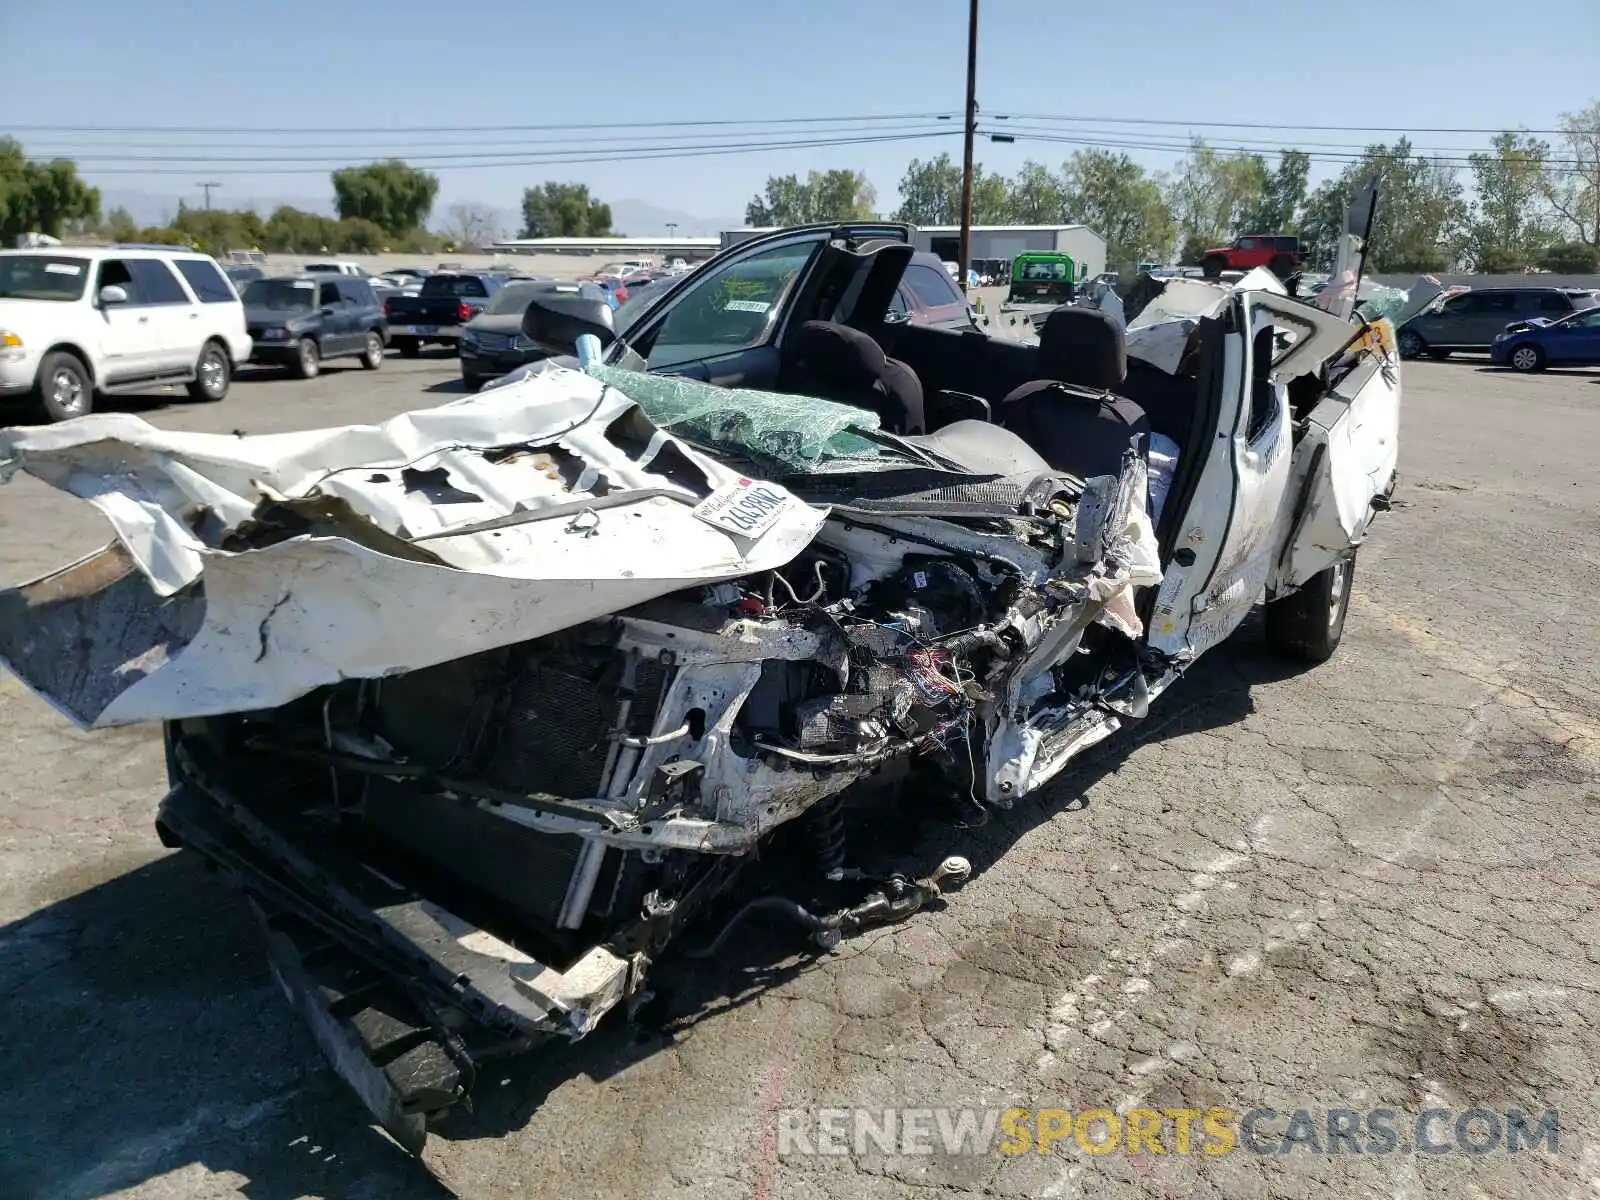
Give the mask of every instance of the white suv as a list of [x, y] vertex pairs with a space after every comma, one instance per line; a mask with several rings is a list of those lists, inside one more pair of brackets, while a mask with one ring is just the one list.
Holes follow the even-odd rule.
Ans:
[[227, 394], [234, 366], [248, 360], [252, 347], [239, 297], [214, 260], [190, 250], [112, 246], [0, 252], [0, 397], [32, 394], [50, 420], [64, 420], [91, 412], [96, 394], [131, 392], [168, 384], [186, 383], [193, 399], [218, 402]]

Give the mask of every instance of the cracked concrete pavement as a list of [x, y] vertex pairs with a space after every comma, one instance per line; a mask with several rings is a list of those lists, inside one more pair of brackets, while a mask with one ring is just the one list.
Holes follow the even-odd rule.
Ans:
[[[1346, 642], [1332, 663], [1302, 673], [1266, 657], [1256, 622], [1207, 658], [1128, 735], [1101, 748], [1044, 795], [972, 832], [930, 823], [905, 847], [909, 863], [967, 852], [979, 871], [944, 909], [856, 940], [822, 961], [796, 960], [780, 931], [752, 931], [718, 964], [666, 970], [665, 1026], [642, 1032], [620, 1026], [482, 1081], [477, 1105], [431, 1138], [423, 1170], [375, 1132], [270, 983], [244, 905], [195, 863], [160, 849], [150, 824], [163, 773], [151, 730], [80, 735], [8, 678], [0, 684], [0, 992], [0, 1060], [9, 1068], [0, 1133], [0, 1197], [438, 1197], [442, 1196], [882, 1198], [908, 1196], [1129, 1197], [1600, 1197], [1600, 913], [1600, 616], [1600, 373], [1506, 376], [1471, 362], [1407, 364], [1401, 489], [1360, 558]], [[1424, 1107], [1560, 1110], [1560, 1148], [1516, 1155], [1084, 1155], [1068, 1137], [1044, 1155], [782, 1155], [775, 1128], [782, 1109], [960, 1107], [1396, 1108], [1406, 1121]], [[335, 367], [312, 383], [246, 380], [217, 408], [151, 400], [148, 416], [166, 426], [259, 432], [386, 416], [453, 388], [454, 362], [424, 358], [367, 374]], [[102, 536], [92, 512], [25, 479], [0, 491], [0, 576], [13, 584], [94, 546]]]

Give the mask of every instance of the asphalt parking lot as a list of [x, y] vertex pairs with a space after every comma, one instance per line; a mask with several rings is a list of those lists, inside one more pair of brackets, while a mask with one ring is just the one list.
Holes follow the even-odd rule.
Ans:
[[[967, 852], [978, 874], [948, 905], [805, 962], [760, 933], [735, 945], [728, 961], [680, 974], [662, 1030], [616, 1028], [480, 1084], [478, 1105], [430, 1139], [425, 1171], [374, 1130], [268, 979], [254, 925], [224, 884], [157, 843], [150, 821], [164, 781], [158, 737], [147, 729], [81, 735], [8, 677], [0, 678], [0, 1093], [0, 1197], [328, 1197], [399, 1200], [446, 1196], [887, 1198], [892, 1197], [1600, 1197], [1600, 483], [1600, 372], [1505, 375], [1470, 361], [1407, 364], [1400, 491], [1359, 561], [1349, 628], [1337, 658], [1312, 672], [1290, 671], [1264, 654], [1255, 622], [1203, 661], [1125, 740], [1104, 746], [1044, 794], [974, 833], [932, 825], [909, 850], [921, 862]], [[776, 1132], [785, 1111], [855, 1107], [1304, 1110], [1393, 1108], [1401, 1142], [1395, 1152], [1254, 1154], [1087, 1154], [1068, 1136], [1045, 1154], [807, 1156], [783, 1152]], [[215, 407], [159, 396], [116, 403], [166, 427], [257, 433], [381, 418], [460, 393], [456, 360], [430, 356], [368, 372], [336, 362], [312, 382], [247, 373]], [[21, 478], [0, 490], [0, 584], [30, 578], [105, 540], [91, 509]], [[1408, 1131], [1422, 1109], [1559, 1111], [1559, 1142], [1516, 1154], [1410, 1153]]]

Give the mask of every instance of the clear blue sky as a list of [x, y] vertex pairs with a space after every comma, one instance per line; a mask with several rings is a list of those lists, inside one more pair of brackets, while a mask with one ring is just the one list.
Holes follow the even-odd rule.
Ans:
[[[14, 132], [31, 152], [70, 152], [79, 157], [143, 154], [388, 156], [422, 157], [573, 148], [573, 132], [388, 136], [42, 133], [21, 126], [483, 126], [960, 112], [968, 9], [964, 0], [818, 0], [788, 5], [732, 0], [670, 5], [633, 0], [440, 3], [436, 0], [294, 0], [197, 6], [162, 0], [6, 0], [7, 64], [0, 78], [0, 132]], [[1555, 127], [1558, 116], [1600, 98], [1600, 0], [1551, 0], [1517, 9], [1496, 0], [1415, 0], [1391, 6], [1306, 0], [1110, 0], [1106, 3], [983, 0], [978, 92], [983, 111], [1175, 120], [1423, 127]], [[709, 217], [738, 214], [768, 175], [839, 165], [866, 171], [887, 209], [907, 160], [961, 147], [956, 135], [944, 139], [706, 157], [558, 166], [441, 168], [440, 207], [465, 199], [514, 208], [523, 186], [547, 179], [581, 179], [605, 199], [636, 199]], [[82, 172], [102, 188], [197, 197], [196, 179], [222, 180], [217, 203], [262, 197], [327, 197], [325, 167], [303, 174], [256, 174], [250, 163], [168, 164], [173, 174], [113, 174], [86, 160]], [[984, 166], [1010, 172], [1029, 156], [1058, 166], [1072, 145], [1019, 142], [979, 147]], [[1335, 149], [1389, 136], [1354, 132], [1213, 131], [1211, 140], [1320, 141]], [[715, 131], [610, 131], [606, 145], [674, 144]], [[1475, 136], [1417, 134], [1418, 145], [1470, 149], [1482, 143]], [[821, 131], [789, 128], [764, 131], [748, 141], [821, 136]], [[1172, 164], [1173, 152], [1129, 151], [1154, 169]], [[1182, 125], [1150, 128], [1163, 139], [1184, 136]], [[1148, 137], [1123, 127], [1115, 138]]]

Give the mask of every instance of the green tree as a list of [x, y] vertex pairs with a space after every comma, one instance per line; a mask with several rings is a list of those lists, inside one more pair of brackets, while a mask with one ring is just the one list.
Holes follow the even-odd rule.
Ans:
[[962, 188], [962, 168], [946, 153], [925, 162], [913, 158], [899, 184], [900, 206], [895, 215], [895, 219], [919, 225], [945, 225], [957, 223], [960, 219]]
[[871, 219], [874, 215], [876, 192], [864, 173], [846, 169], [834, 169], [823, 172], [809, 172], [804, 186], [810, 199], [808, 221], [849, 221]]
[[138, 231], [138, 226], [126, 208], [120, 206], [113, 209], [107, 215], [101, 231], [108, 240], [116, 242], [128, 242], [133, 240]]
[[332, 173], [332, 182], [340, 219], [364, 218], [391, 235], [398, 235], [423, 226], [431, 210], [439, 188], [438, 178], [434, 174], [413, 168], [397, 158], [386, 161], [345, 168]]
[[1269, 180], [1264, 158], [1254, 154], [1223, 155], [1219, 153], [1197, 138], [1167, 188], [1167, 202], [1180, 228], [1185, 233], [1216, 247], [1241, 232], [1276, 232], [1272, 230], [1247, 230], [1243, 227], [1262, 205]]
[[1468, 230], [1466, 253], [1475, 270], [1486, 273], [1519, 272], [1531, 265], [1541, 248], [1549, 246], [1556, 236], [1556, 223], [1544, 200], [1549, 145], [1531, 136], [1507, 132], [1494, 137], [1491, 152], [1468, 155], [1475, 182], [1476, 200]]
[[1207, 241], [1196, 234], [1191, 233], [1185, 236], [1179, 251], [1178, 264], [1184, 266], [1202, 266], [1206, 251], [1211, 248]]
[[21, 144], [8, 137], [0, 137], [0, 246], [10, 247], [19, 235], [33, 231], [59, 237], [67, 223], [87, 220], [98, 221], [100, 214], [100, 193], [80, 180], [74, 163], [63, 158], [42, 163], [28, 160]]
[[1166, 260], [1175, 239], [1175, 221], [1160, 184], [1127, 156], [1097, 149], [1078, 150], [1066, 164], [1063, 173], [1066, 219], [1089, 226], [1107, 239], [1107, 268], [1115, 270], [1134, 267], [1138, 262], [1151, 259]]
[[1239, 232], [1251, 232], [1269, 234], [1292, 233], [1297, 230], [1297, 220], [1307, 196], [1310, 158], [1306, 152], [1292, 149], [1281, 150], [1277, 168], [1267, 177], [1260, 195], [1252, 209], [1243, 218]]
[[746, 223], [754, 227], [785, 226], [803, 223], [808, 201], [803, 184], [795, 173], [788, 175], [768, 178], [762, 195], [754, 196], [746, 207]]
[[1366, 265], [1368, 270], [1402, 273], [1446, 271], [1457, 265], [1467, 241], [1469, 209], [1454, 168], [1414, 153], [1410, 140], [1402, 138], [1392, 146], [1380, 144], [1368, 147], [1360, 161], [1349, 164], [1341, 174], [1319, 186], [1305, 204], [1301, 233], [1313, 265], [1325, 269], [1331, 265], [1348, 207], [1358, 182], [1375, 171], [1379, 178], [1379, 201]]
[[170, 225], [143, 228], [134, 230], [127, 240], [139, 244], [164, 245], [189, 247], [194, 246], [189, 236], [182, 231]]
[[1065, 221], [1066, 198], [1061, 180], [1042, 164], [1029, 160], [1024, 163], [1018, 173], [1010, 182], [1010, 218], [1020, 224], [1059, 224]]
[[756, 226], [783, 226], [825, 221], [849, 221], [871, 218], [876, 198], [875, 190], [863, 173], [844, 169], [834, 169], [823, 172], [811, 171], [803, 181], [793, 174], [768, 179], [763, 194], [752, 198], [746, 209], [746, 223]]
[[330, 249], [344, 253], [374, 254], [382, 252], [388, 240], [388, 234], [374, 222], [363, 218], [348, 218], [339, 221], [333, 231]]
[[1005, 224], [1014, 220], [1011, 184], [999, 173], [985, 174], [980, 164], [974, 163], [974, 171], [972, 220], [974, 224]]
[[193, 209], [181, 204], [179, 211], [171, 226], [184, 235], [188, 243], [216, 256], [233, 249], [255, 249], [263, 244], [265, 233], [263, 223], [258, 215], [250, 210], [234, 211], [218, 209]]
[[1600, 246], [1600, 101], [1579, 112], [1562, 116], [1562, 153], [1556, 157], [1568, 160], [1559, 167], [1552, 166], [1546, 178], [1544, 194], [1564, 226], [1563, 232], [1574, 240], [1592, 246]]
[[587, 184], [547, 182], [540, 186], [525, 189], [522, 202], [523, 224], [522, 236], [526, 238], [565, 237], [595, 237], [611, 235], [612, 218], [610, 206], [591, 196]]
[[279, 253], [319, 253], [331, 251], [336, 240], [337, 222], [328, 217], [287, 206], [281, 206], [273, 212], [264, 225], [261, 244], [264, 250]]
[[1570, 242], [1549, 246], [1539, 256], [1538, 265], [1549, 272], [1567, 274], [1589, 274], [1600, 273], [1600, 248], [1584, 243]]

